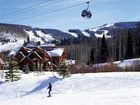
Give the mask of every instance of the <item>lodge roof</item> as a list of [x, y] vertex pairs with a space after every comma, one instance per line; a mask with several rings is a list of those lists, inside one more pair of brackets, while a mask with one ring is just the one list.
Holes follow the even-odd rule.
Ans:
[[40, 47], [55, 47], [55, 44], [40, 44], [42, 45], [37, 45]]
[[56, 48], [51, 51], [48, 51], [49, 56], [54, 57], [58, 56], [62, 56], [63, 52], [64, 52], [64, 48]]
[[38, 45], [32, 44], [27, 44], [26, 47], [29, 48], [33, 48], [38, 46], [41, 47], [45, 48], [46, 46], [46, 48], [49, 47], [55, 47], [55, 44], [47, 43], [45, 44]]
[[[22, 62], [26, 59], [27, 60], [28, 59], [30, 61], [36, 57], [38, 58], [36, 59], [45, 60], [43, 61], [47, 61], [51, 58], [48, 57], [61, 57], [62, 56], [64, 52], [64, 48], [54, 48], [50, 51], [47, 51], [42, 48], [38, 46], [34, 47], [33, 49], [25, 48], [27, 47], [22, 47], [19, 49], [17, 49], [11, 52], [10, 54], [13, 54], [11, 55], [16, 56], [16, 54], [22, 54], [20, 55], [21, 57], [21, 58], [19, 62], [21, 63]], [[24, 53], [27, 52], [29, 53]]]
[[10, 57], [11, 57], [11, 56], [16, 54], [16, 52], [18, 52], [20, 48], [16, 48], [16, 49], [11, 50], [9, 54], [6, 56]]

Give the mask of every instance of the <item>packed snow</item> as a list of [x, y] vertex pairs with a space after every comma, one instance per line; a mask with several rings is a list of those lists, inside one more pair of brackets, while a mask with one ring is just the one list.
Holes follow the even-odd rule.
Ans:
[[67, 31], [65, 32], [77, 38], [79, 36], [77, 34], [72, 32]]
[[88, 32], [82, 31], [82, 34], [84, 34], [84, 36], [88, 37], [92, 37], [91, 36]]
[[6, 44], [2, 45], [0, 45], [0, 52], [12, 50], [16, 48], [18, 48], [22, 46], [23, 46], [24, 42], [24, 40], [19, 40], [16, 42], [10, 42]]
[[17, 48], [23, 46], [24, 42], [24, 38], [22, 37], [18, 38], [20, 37], [16, 37], [19, 35], [13, 33], [12, 35], [12, 33], [0, 32], [0, 39], [4, 41], [1, 41], [0, 44], [0, 52], [9, 51], [15, 48]]
[[108, 24], [104, 24], [103, 27], [110, 27], [114, 26], [114, 23], [110, 23]]
[[132, 58], [134, 59], [130, 59], [119, 61], [110, 62], [104, 63], [94, 64], [95, 67], [100, 67], [105, 66], [111, 63], [115, 64], [119, 67], [123, 68], [132, 67], [134, 65], [140, 64], [140, 58]]
[[98, 28], [92, 28], [88, 30], [91, 31], [95, 32], [100, 29]]
[[[23, 74], [21, 76], [21, 80], [12, 83], [10, 82], [5, 83], [3, 79], [0, 79], [0, 105], [139, 105], [140, 101], [140, 92], [139, 94], [140, 88], [140, 73], [138, 72], [126, 72], [114, 73], [102, 73], [80, 74], [75, 74], [65, 79], [63, 79], [60, 77], [55, 73], [46, 72], [41, 74], [37, 73]], [[52, 97], [47, 97], [48, 93], [47, 92], [47, 87], [49, 82], [51, 82], [53, 87], [52, 92]]]
[[39, 42], [44, 43], [40, 38], [40, 37], [35, 36], [33, 32], [34, 31], [25, 31], [28, 35], [29, 33], [29, 40], [35, 42], [41, 41]]
[[[16, 37], [18, 35], [14, 34], [16, 35], [12, 35], [8, 33], [1, 32], [0, 35], [1, 38], [4, 39], [8, 40], [9, 41], [4, 43], [0, 42], [0, 47], [1, 45], [0, 50], [0, 52], [13, 50], [14, 49], [19, 49], [17, 48], [22, 47], [25, 41], [25, 38], [20, 37], [22, 38]], [[47, 42], [49, 42], [55, 39], [49, 34], [45, 34], [41, 31], [36, 31], [36, 35], [33, 31], [24, 31], [29, 35], [29, 39], [32, 43], [33, 42], [37, 43], [38, 41], [42, 43], [40, 44], [43, 44]]]
[[[0, 38], [7, 40], [9, 40], [9, 42], [16, 42], [14, 41], [18, 40], [23, 38], [15, 37], [19, 35], [12, 33], [0, 32]], [[1, 41], [0, 43], [1, 45]]]
[[111, 36], [107, 35], [108, 31], [107, 30], [103, 30], [105, 31], [101, 34], [94, 33], [96, 34], [94, 35], [98, 38], [102, 38], [104, 34], [105, 36], [105, 38], [111, 38]]
[[109, 31], [107, 30], [102, 29], [103, 32], [100, 34], [99, 34], [96, 32], [100, 30], [100, 28], [106, 27], [110, 27], [114, 25], [115, 24], [107, 24], [105, 25], [100, 27], [94, 28], [89, 29], [89, 31], [93, 31], [95, 36], [95, 37], [100, 38], [104, 37], [103, 36], [104, 34], [106, 38], [111, 38], [111, 35], [107, 35]]
[[49, 42], [55, 40], [50, 34], [45, 34], [41, 31], [36, 31], [37, 35], [40, 37], [45, 39], [45, 41]]
[[133, 66], [133, 65], [138, 63], [139, 65], [140, 63], [140, 58], [133, 58], [135, 59], [130, 59], [121, 61], [117, 61], [113, 63], [118, 64], [119, 67], [124, 67], [122, 68], [129, 67]]

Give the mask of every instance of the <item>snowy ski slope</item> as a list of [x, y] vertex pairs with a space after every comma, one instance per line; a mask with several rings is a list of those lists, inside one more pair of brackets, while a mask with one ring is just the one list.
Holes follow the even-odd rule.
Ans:
[[[4, 83], [3, 79], [0, 79], [0, 105], [139, 105], [140, 101], [140, 92], [139, 94], [140, 88], [140, 73], [138, 72], [121, 72], [115, 73], [103, 73], [79, 74], [71, 75], [70, 77], [63, 80], [58, 75], [54, 73], [54, 75], [51, 73], [46, 73], [43, 75], [38, 75], [34, 73], [28, 74], [22, 74], [22, 79], [16, 82], [10, 83]], [[51, 82], [53, 86], [52, 97], [50, 98], [47, 97], [47, 87], [49, 82]]]

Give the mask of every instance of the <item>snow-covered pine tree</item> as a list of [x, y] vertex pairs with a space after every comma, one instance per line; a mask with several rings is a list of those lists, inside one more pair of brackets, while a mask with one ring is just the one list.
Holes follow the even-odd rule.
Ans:
[[68, 76], [69, 76], [70, 72], [69, 73], [69, 68], [65, 61], [61, 63], [58, 69], [58, 74], [63, 77], [63, 79]]
[[18, 69], [19, 69], [18, 62], [13, 60], [9, 62], [9, 69], [6, 73], [5, 79], [6, 77], [6, 79], [12, 81], [10, 82], [16, 81], [20, 79], [20, 73]]

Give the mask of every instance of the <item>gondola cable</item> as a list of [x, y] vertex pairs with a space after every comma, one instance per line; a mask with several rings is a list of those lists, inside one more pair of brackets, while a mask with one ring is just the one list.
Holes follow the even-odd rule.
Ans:
[[86, 3], [81, 3], [74, 5], [65, 7], [63, 8], [58, 9], [47, 12], [46, 12], [36, 15], [28, 17], [27, 17], [13, 21], [11, 21], [11, 23], [16, 22], [22, 21], [33, 18], [38, 17], [45, 15], [46, 15], [54, 13], [61, 11], [63, 11], [70, 8], [77, 7], [77, 6], [85, 4]]
[[[52, 1], [52, 0], [48, 0], [45, 4], [44, 1], [39, 2], [31, 5], [18, 10], [13, 11], [6, 13], [2, 15], [1, 14], [1, 18], [9, 18], [9, 16], [18, 15], [23, 14], [25, 10], [26, 12], [28, 10], [29, 12], [29, 10], [37, 8], [43, 6], [41, 5], [45, 5], [49, 2]], [[55, 1], [56, 1], [54, 4], [58, 2], [60, 2], [60, 0], [54, 0]], [[63, 0], [61, 0], [61, 1], [62, 1]]]
[[[38, 17], [49, 14], [54, 13], [65, 10], [70, 8], [77, 7], [77, 6], [85, 4], [85, 1], [84, 3], [81, 3], [69, 6], [58, 9], [57, 9], [50, 11], [44, 12], [37, 15], [27, 17], [15, 20], [10, 22], [10, 23], [22, 21], [33, 18]], [[88, 12], [89, 14], [89, 16], [87, 13], [87, 18], [89, 18], [93, 15], [90, 15], [90, 11]], [[86, 2], [88, 4], [87, 9], [88, 11], [89, 8], [89, 2]], [[95, 0], [90, 0], [90, 2], [93, 1]]]

